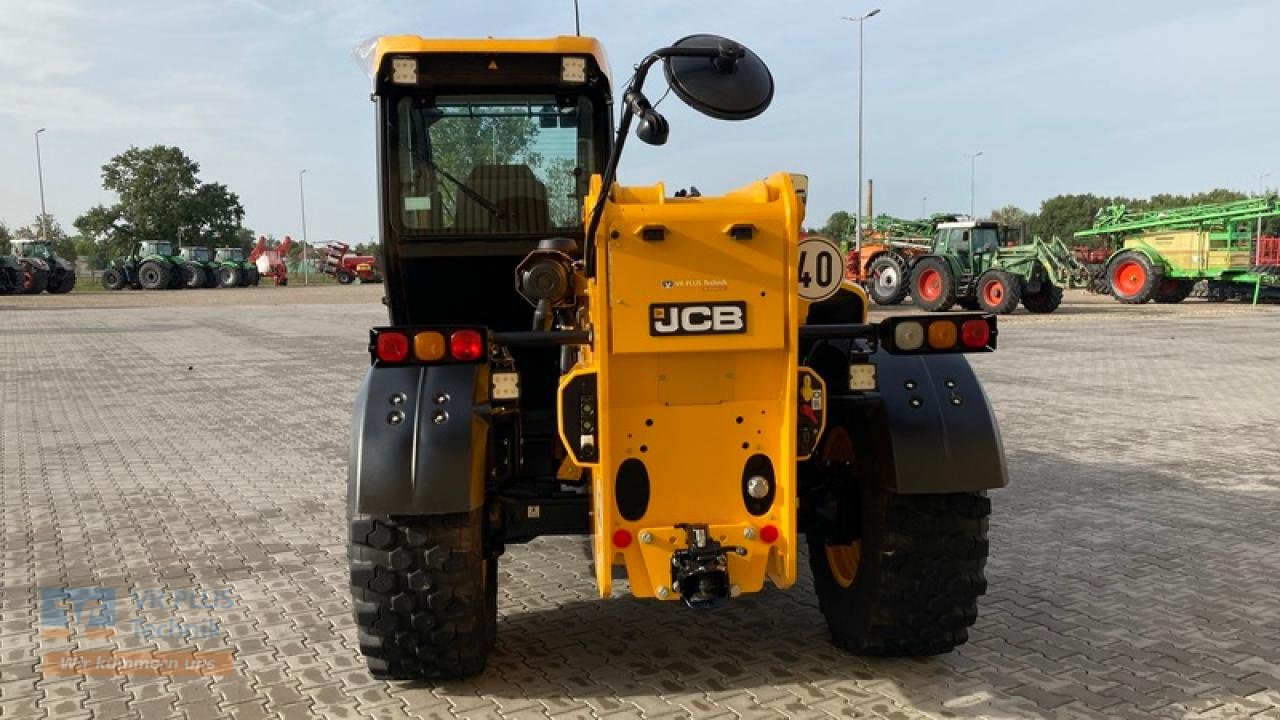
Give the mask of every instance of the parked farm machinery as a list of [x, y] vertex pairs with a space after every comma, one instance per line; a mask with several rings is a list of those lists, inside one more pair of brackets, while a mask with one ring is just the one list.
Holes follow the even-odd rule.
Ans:
[[246, 260], [243, 249], [236, 247], [218, 247], [216, 251], [214, 261], [218, 268], [219, 285], [224, 288], [254, 286], [259, 284], [259, 273], [256, 265]]
[[1258, 220], [1280, 216], [1280, 198], [1273, 194], [1244, 200], [1171, 209], [1139, 211], [1118, 204], [1101, 209], [1091, 228], [1075, 233], [1075, 238], [1103, 238], [1110, 253], [1100, 271], [1107, 291], [1122, 303], [1177, 303], [1189, 296], [1197, 282], [1206, 281], [1209, 300], [1280, 298], [1280, 256], [1279, 249], [1269, 243], [1254, 242], [1253, 225]]
[[282, 242], [273, 247], [268, 246], [266, 236], [260, 236], [248, 259], [250, 263], [254, 264], [260, 278], [272, 278], [276, 286], [284, 286], [288, 285], [288, 274], [286, 264], [286, 260], [293, 241], [291, 237], [286, 236]]
[[129, 256], [115, 259], [102, 275], [103, 286], [110, 290], [118, 290], [126, 288], [153, 290], [176, 289], [182, 287], [182, 257], [173, 255], [172, 243], [165, 241], [144, 241], [137, 244], [133, 253]]
[[916, 304], [927, 311], [945, 311], [956, 305], [998, 314], [1010, 313], [1020, 304], [1033, 313], [1050, 313], [1059, 307], [1065, 289], [1087, 284], [1087, 273], [1064, 244], [1057, 240], [1047, 242], [1036, 237], [1031, 242], [1012, 246], [1001, 246], [1001, 227], [998, 223], [964, 220], [940, 223], [929, 251], [912, 258], [909, 267], [911, 293]]
[[212, 258], [208, 248], [197, 246], [184, 247], [174, 256], [171, 242], [164, 241], [145, 241], [139, 243], [132, 255], [114, 260], [101, 277], [105, 289], [116, 290], [127, 288], [154, 290], [190, 288], [233, 287], [257, 284], [257, 268], [245, 260], [243, 249], [228, 247], [218, 248]]
[[55, 294], [69, 293], [74, 287], [76, 280], [73, 262], [56, 255], [50, 242], [38, 239], [19, 239], [14, 241], [17, 263], [23, 269], [22, 293], [35, 294], [45, 291]]
[[218, 287], [219, 281], [218, 266], [213, 260], [208, 247], [198, 246], [180, 247], [179, 256], [182, 260], [181, 270], [183, 287], [190, 289]]
[[931, 246], [931, 238], [938, 223], [957, 220], [957, 216], [936, 214], [927, 219], [909, 220], [886, 215], [878, 215], [872, 219], [870, 228], [865, 234], [860, 248], [850, 249], [847, 256], [846, 277], [865, 286], [871, 299], [880, 305], [896, 305], [904, 300], [909, 290], [909, 266], [911, 258], [928, 251]]
[[349, 244], [338, 242], [330, 242], [325, 247], [325, 257], [321, 272], [333, 276], [339, 284], [350, 284], [357, 280], [376, 283], [382, 282], [382, 275], [375, 257], [370, 255], [359, 255], [351, 253]]

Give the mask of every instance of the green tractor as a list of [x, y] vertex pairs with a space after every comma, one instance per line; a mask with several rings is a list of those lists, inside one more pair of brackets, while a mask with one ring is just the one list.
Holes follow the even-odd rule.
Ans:
[[243, 249], [236, 247], [219, 247], [216, 252], [214, 263], [218, 268], [219, 285], [224, 288], [237, 287], [256, 286], [259, 282], [259, 272], [255, 265], [246, 260]]
[[18, 262], [25, 270], [24, 292], [34, 294], [44, 291], [54, 294], [68, 293], [74, 288], [76, 280], [73, 262], [55, 255], [50, 242], [33, 238], [32, 240], [16, 240], [14, 244]]
[[127, 257], [115, 259], [102, 275], [103, 286], [110, 290], [118, 290], [128, 287], [135, 289], [160, 290], [181, 288], [183, 284], [181, 257], [173, 255], [172, 243], [165, 241], [143, 241], [138, 244], [133, 254]]
[[941, 223], [937, 226], [930, 251], [911, 258], [911, 294], [916, 305], [927, 311], [945, 311], [957, 304], [968, 310], [980, 309], [988, 313], [1007, 314], [1016, 309], [1019, 303], [1032, 313], [1051, 313], [1059, 307], [1065, 289], [1085, 280], [1070, 253], [1061, 243], [1046, 242], [1037, 238], [1026, 244], [1005, 247], [1000, 245], [1001, 227], [997, 223], [967, 220]]
[[219, 274], [220, 266], [214, 262], [212, 255], [207, 247], [199, 246], [188, 246], [180, 248], [180, 256], [182, 260], [182, 274], [183, 284], [187, 289], [210, 288], [218, 287], [220, 281]]

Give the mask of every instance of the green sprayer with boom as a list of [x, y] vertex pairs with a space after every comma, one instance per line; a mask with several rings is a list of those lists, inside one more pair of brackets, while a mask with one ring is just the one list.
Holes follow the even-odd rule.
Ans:
[[1280, 215], [1280, 198], [1272, 194], [1238, 201], [1159, 210], [1139, 211], [1116, 205], [1105, 207], [1098, 214], [1092, 228], [1075, 233], [1076, 238], [1106, 238], [1112, 251], [1102, 270], [1106, 289], [1121, 303], [1177, 303], [1189, 296], [1196, 282], [1206, 281], [1208, 299], [1223, 300], [1235, 297], [1256, 301], [1263, 297], [1280, 297], [1280, 275], [1275, 268], [1258, 262], [1254, 253], [1254, 222]]

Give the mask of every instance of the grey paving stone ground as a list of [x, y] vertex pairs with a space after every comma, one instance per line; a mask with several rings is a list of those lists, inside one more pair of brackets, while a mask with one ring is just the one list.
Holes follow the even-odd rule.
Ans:
[[[1002, 422], [1014, 485], [993, 495], [991, 586], [969, 644], [947, 656], [926, 660], [862, 660], [830, 647], [806, 577], [796, 589], [752, 597], [710, 614], [626, 599], [596, 601], [581, 542], [557, 538], [515, 548], [501, 561], [500, 640], [485, 676], [432, 687], [373, 682], [357, 654], [346, 585], [344, 494], [348, 408], [365, 363], [365, 329], [383, 318], [374, 288], [330, 305], [290, 291], [261, 288], [208, 307], [189, 301], [199, 293], [153, 293], [137, 308], [94, 309], [94, 297], [47, 311], [25, 298], [0, 311], [0, 717], [626, 717], [1214, 717], [1280, 717], [1280, 567], [1276, 517], [1280, 504], [1280, 308], [1206, 305], [1135, 309], [1076, 299], [1051, 318], [1014, 317], [1004, 322], [999, 353], [976, 360]], [[93, 649], [234, 651], [233, 671], [220, 677], [56, 677], [41, 672], [42, 653]], [[71, 637], [41, 637], [38, 589], [88, 586], [117, 590], [116, 635], [94, 638], [73, 621]], [[129, 628], [170, 621], [218, 623], [210, 638], [137, 638]], [[139, 609], [130, 595], [160, 590], [166, 605]], [[221, 589], [232, 591], [230, 608], [219, 603]]]

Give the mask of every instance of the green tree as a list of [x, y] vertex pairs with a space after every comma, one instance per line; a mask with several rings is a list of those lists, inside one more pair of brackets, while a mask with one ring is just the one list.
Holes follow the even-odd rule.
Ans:
[[1092, 226], [1095, 217], [1100, 209], [1112, 203], [1116, 200], [1091, 194], [1056, 195], [1041, 203], [1040, 211], [1028, 221], [1028, 235], [1048, 239], [1054, 237], [1068, 239], [1076, 232]]
[[1014, 228], [1020, 228], [1027, 224], [1032, 218], [1031, 214], [1014, 205], [1008, 205], [992, 211], [990, 215], [992, 221]]
[[80, 235], [71, 239], [75, 249], [76, 257], [86, 259], [91, 269], [102, 269], [106, 267], [110, 259], [107, 248], [90, 237]]
[[111, 159], [102, 169], [102, 187], [117, 194], [118, 201], [110, 206], [97, 205], [76, 219], [75, 225], [83, 234], [105, 243], [113, 255], [128, 254], [136, 242], [147, 240], [183, 242], [210, 246], [238, 243], [244, 211], [237, 195], [220, 183], [201, 183], [198, 177], [199, 165], [176, 147], [158, 145], [147, 148], [133, 147]]
[[851, 239], [855, 232], [855, 219], [851, 213], [844, 211], [836, 211], [829, 216], [825, 224], [819, 232], [830, 239], [841, 242]]
[[11, 242], [12, 236], [8, 227], [2, 222], [0, 222], [0, 256], [8, 255], [12, 253]]

